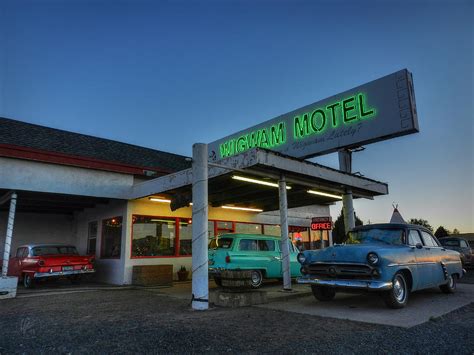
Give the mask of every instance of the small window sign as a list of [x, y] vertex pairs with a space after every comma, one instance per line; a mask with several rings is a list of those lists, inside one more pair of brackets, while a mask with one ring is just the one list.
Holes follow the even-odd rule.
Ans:
[[313, 217], [312, 220], [311, 226], [311, 230], [315, 231], [320, 230], [331, 230], [332, 228], [332, 218], [330, 217]]

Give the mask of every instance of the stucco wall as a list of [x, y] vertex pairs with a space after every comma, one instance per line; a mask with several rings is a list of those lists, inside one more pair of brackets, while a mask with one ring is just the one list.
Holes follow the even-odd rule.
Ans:
[[[68, 215], [45, 214], [33, 213], [16, 213], [12, 241], [11, 254], [14, 255], [18, 246], [30, 243], [47, 243], [76, 244], [73, 229], [73, 217]], [[8, 212], [0, 212], [0, 255], [3, 257], [7, 221], [8, 217]]]
[[[75, 215], [75, 223], [74, 227], [77, 238], [77, 246], [81, 253], [87, 252], [88, 232], [88, 226], [89, 222], [98, 221], [96, 252], [96, 267], [97, 271], [95, 276], [97, 281], [107, 283], [120, 285], [124, 283], [124, 263], [127, 233], [129, 229], [127, 221], [127, 201], [123, 200], [116, 200], [104, 205], [99, 205], [94, 208], [87, 209]], [[102, 236], [102, 220], [119, 216], [123, 217], [122, 228], [122, 237], [121, 254], [120, 259], [100, 259]]]

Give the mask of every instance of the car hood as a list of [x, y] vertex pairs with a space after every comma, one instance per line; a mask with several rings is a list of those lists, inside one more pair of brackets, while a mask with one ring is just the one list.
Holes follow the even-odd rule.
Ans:
[[380, 256], [387, 251], [394, 251], [392, 250], [398, 246], [390, 246], [377, 243], [369, 244], [344, 244], [326, 248], [322, 250], [305, 252], [309, 262], [346, 262], [365, 263], [367, 259], [366, 260], [368, 252], [375, 252]]

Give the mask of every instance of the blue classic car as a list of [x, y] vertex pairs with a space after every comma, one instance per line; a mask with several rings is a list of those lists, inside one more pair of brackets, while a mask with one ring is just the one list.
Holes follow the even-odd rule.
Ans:
[[360, 290], [381, 292], [388, 307], [393, 308], [401, 308], [406, 305], [410, 292], [433, 287], [439, 287], [444, 293], [454, 293], [456, 286], [456, 280], [464, 275], [465, 271], [462, 267], [459, 253], [443, 247], [429, 230], [417, 225], [401, 224], [373, 224], [354, 228], [349, 233], [345, 243], [317, 251], [305, 251], [297, 255], [301, 266], [302, 277], [296, 280], [301, 284], [310, 284], [314, 295], [319, 301], [330, 301], [339, 290]]

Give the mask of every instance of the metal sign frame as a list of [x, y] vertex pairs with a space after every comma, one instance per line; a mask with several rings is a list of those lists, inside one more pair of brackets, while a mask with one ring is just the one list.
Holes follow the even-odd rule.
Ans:
[[406, 68], [397, 72], [295, 110], [213, 142], [208, 145], [210, 161], [216, 161], [239, 154], [256, 147], [272, 150], [292, 157], [304, 159], [380, 141], [417, 132], [419, 131], [412, 75]]

